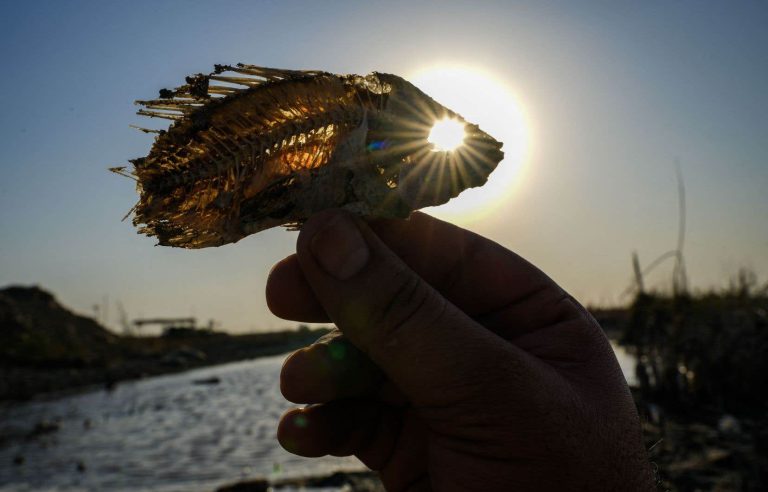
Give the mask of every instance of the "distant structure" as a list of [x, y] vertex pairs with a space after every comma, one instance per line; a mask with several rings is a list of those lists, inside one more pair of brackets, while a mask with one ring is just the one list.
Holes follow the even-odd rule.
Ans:
[[200, 328], [197, 325], [197, 319], [194, 317], [189, 317], [185, 318], [146, 318], [133, 320], [134, 329], [132, 333], [138, 333], [144, 326], [151, 325], [161, 326], [163, 336], [175, 336], [204, 333], [213, 331], [215, 324], [214, 320], [209, 320], [207, 326]]
[[189, 318], [156, 318], [136, 319], [132, 322], [136, 327], [140, 328], [145, 325], [159, 325], [165, 329], [170, 328], [177, 328], [196, 329], [196, 318], [191, 317]]
[[181, 334], [190, 334], [197, 331], [197, 320], [193, 317], [187, 318], [156, 318], [134, 319], [133, 324], [136, 328], [136, 332], [140, 331], [144, 326], [151, 325], [161, 326], [163, 336], [169, 336]]

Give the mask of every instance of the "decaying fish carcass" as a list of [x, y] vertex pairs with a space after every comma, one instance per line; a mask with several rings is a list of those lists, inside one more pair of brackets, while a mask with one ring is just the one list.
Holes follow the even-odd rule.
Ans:
[[[131, 161], [134, 169], [112, 168], [137, 180], [140, 197], [133, 221], [142, 233], [157, 237], [161, 245], [196, 248], [232, 243], [248, 235], [278, 225], [297, 226], [317, 211], [338, 206], [363, 216], [406, 217], [412, 210], [445, 202], [467, 188], [481, 186], [502, 158], [501, 143], [438, 103], [405, 80], [392, 74], [374, 73], [367, 76], [330, 74], [325, 72], [279, 70], [240, 64], [233, 66], [217, 65], [213, 73], [188, 77], [185, 85], [173, 90], [163, 89], [158, 99], [136, 102], [143, 106], [138, 114], [174, 120], [168, 130], [144, 130], [159, 133], [148, 155]], [[462, 145], [450, 151], [440, 151], [427, 139], [435, 123], [446, 120], [458, 122], [464, 129]]]

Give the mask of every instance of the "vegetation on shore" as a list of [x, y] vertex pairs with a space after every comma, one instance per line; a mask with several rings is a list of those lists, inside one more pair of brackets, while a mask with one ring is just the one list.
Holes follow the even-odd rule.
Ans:
[[685, 291], [667, 295], [639, 292], [626, 313], [620, 340], [636, 357], [638, 386], [633, 393], [643, 420], [644, 434], [651, 458], [657, 467], [661, 489], [671, 491], [686, 490], [759, 491], [768, 487], [768, 340], [768, 288], [758, 286], [754, 276], [742, 270], [728, 289], [691, 295]]

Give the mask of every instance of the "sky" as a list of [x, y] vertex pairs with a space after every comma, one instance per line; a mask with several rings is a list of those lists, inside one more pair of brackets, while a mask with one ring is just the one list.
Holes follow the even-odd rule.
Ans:
[[[478, 76], [452, 92], [460, 106], [478, 110], [478, 120], [512, 128], [521, 136], [505, 143], [505, 194], [481, 215], [463, 216], [431, 211], [494, 240], [532, 261], [585, 304], [616, 305], [632, 279], [630, 257], [635, 250], [644, 266], [676, 245], [678, 224], [676, 166], [682, 171], [687, 203], [685, 257], [691, 284], [696, 289], [725, 285], [740, 267], [751, 268], [763, 282], [768, 280], [768, 11], [766, 2], [478, 1], [338, 2], [251, 1], [3, 2], [0, 20], [0, 256], [0, 284], [40, 285], [77, 312], [91, 315], [95, 304], [107, 305], [106, 323], [118, 330], [118, 301], [130, 317], [194, 316], [234, 332], [278, 329], [296, 325], [270, 315], [263, 297], [267, 276], [272, 264], [295, 251], [296, 233], [275, 228], [227, 246], [194, 251], [154, 246], [154, 239], [138, 235], [129, 220], [120, 220], [138, 199], [132, 182], [106, 170], [148, 153], [153, 138], [127, 126], [143, 123], [132, 101], [154, 96], [160, 88], [182, 84], [185, 75], [209, 71], [214, 63], [247, 63], [272, 67], [364, 74], [376, 70], [416, 79], [427, 70], [453, 67]], [[670, 284], [670, 263], [651, 272], [646, 281], [657, 288]], [[494, 93], [479, 87], [491, 80]]]

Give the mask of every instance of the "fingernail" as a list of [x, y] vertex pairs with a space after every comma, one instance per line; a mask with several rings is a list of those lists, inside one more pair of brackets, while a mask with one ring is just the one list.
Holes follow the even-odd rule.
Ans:
[[339, 280], [346, 280], [357, 274], [369, 261], [370, 253], [367, 245], [354, 221], [347, 214], [339, 213], [334, 217], [311, 238], [310, 249], [314, 257], [327, 273]]

